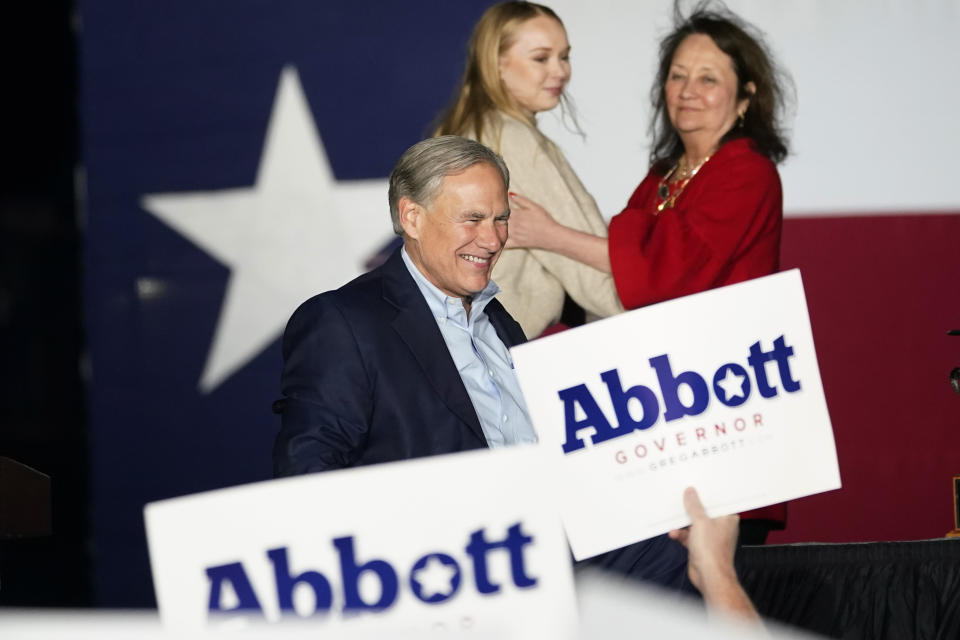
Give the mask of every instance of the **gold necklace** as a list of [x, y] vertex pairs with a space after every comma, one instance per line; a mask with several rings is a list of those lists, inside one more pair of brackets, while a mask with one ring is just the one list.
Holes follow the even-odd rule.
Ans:
[[[655, 210], [653, 215], [657, 215], [665, 209], [672, 208], [675, 202], [687, 185], [712, 156], [713, 152], [710, 153], [692, 169], [687, 169], [685, 156], [681, 155], [676, 164], [663, 177], [659, 183], [657, 191], [660, 201]], [[669, 184], [669, 179], [676, 173], [677, 175], [676, 186], [672, 193]], [[681, 168], [681, 162], [684, 166]]]

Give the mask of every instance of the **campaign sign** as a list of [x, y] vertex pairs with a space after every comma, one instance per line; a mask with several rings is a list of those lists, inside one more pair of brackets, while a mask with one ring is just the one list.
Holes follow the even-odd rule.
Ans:
[[564, 525], [576, 558], [583, 559], [690, 523], [682, 507], [682, 489], [695, 485], [711, 516], [738, 512], [841, 487], [833, 435], [823, 393], [800, 274], [794, 270], [642, 308], [515, 347], [511, 351], [530, 414], [540, 440], [556, 466]]
[[161, 617], [165, 625], [183, 630], [313, 619], [327, 632], [375, 631], [404, 633], [440, 629], [497, 637], [570, 637], [576, 629], [571, 560], [553, 490], [541, 472], [543, 451], [534, 445], [503, 450], [470, 452], [264, 482], [148, 504], [145, 513], [152, 572]]

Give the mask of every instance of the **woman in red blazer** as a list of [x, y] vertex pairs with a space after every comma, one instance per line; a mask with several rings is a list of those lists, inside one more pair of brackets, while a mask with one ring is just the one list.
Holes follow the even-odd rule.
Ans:
[[[787, 143], [780, 127], [786, 82], [758, 35], [732, 14], [699, 10], [679, 24], [661, 43], [658, 71], [652, 95], [654, 110], [651, 168], [630, 199], [625, 209], [611, 220], [608, 239], [561, 226], [543, 208], [528, 199], [513, 194], [508, 246], [548, 249], [612, 274], [622, 304], [630, 309], [774, 273], [778, 270], [782, 219], [782, 191], [776, 164], [787, 156]], [[763, 542], [770, 527], [782, 527], [786, 517], [785, 504], [743, 514], [745, 521], [760, 519], [744, 525], [743, 542]]]

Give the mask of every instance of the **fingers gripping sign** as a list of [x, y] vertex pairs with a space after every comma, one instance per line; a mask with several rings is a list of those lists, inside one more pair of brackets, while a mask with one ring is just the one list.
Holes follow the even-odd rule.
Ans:
[[684, 506], [691, 520], [691, 525], [683, 529], [670, 531], [668, 536], [684, 545], [689, 551], [688, 572], [691, 581], [703, 595], [708, 606], [717, 612], [732, 615], [746, 620], [759, 621], [759, 617], [739, 582], [734, 565], [734, 557], [738, 532], [739, 516], [734, 514], [715, 518], [709, 517], [695, 489], [689, 486], [683, 493]]

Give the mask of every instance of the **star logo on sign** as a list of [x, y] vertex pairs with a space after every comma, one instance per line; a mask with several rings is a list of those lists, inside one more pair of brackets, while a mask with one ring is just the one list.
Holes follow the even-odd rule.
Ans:
[[361, 272], [360, 262], [393, 235], [385, 205], [387, 180], [336, 182], [295, 69], [289, 66], [282, 71], [255, 183], [252, 187], [199, 192], [143, 195], [141, 203], [144, 208], [226, 266], [231, 273], [213, 339], [199, 383], [200, 391], [209, 393], [246, 364], [279, 336], [294, 309], [310, 296], [340, 286]]
[[726, 374], [723, 379], [717, 382], [717, 385], [723, 390], [724, 394], [723, 402], [730, 403], [734, 398], [745, 399], [746, 395], [743, 390], [744, 385], [747, 379], [746, 376], [735, 374], [732, 369], [728, 368]]
[[448, 556], [441, 554], [433, 554], [422, 559], [414, 566], [411, 572], [411, 585], [417, 597], [423, 601], [432, 603], [444, 601], [454, 595], [460, 585], [461, 575], [459, 568], [455, 561]]

